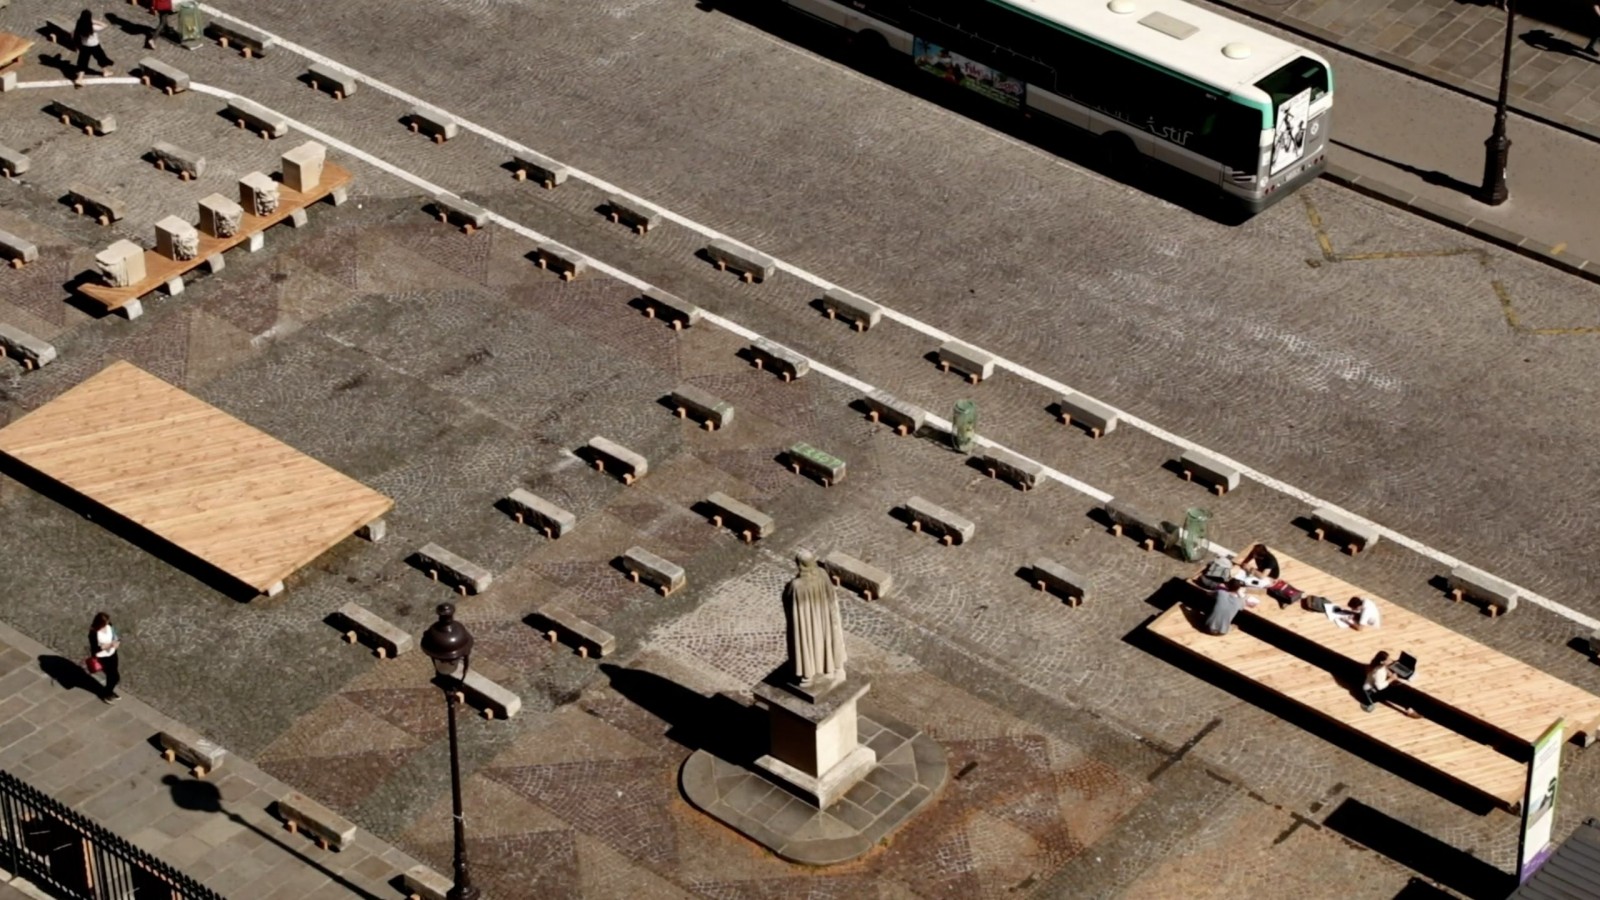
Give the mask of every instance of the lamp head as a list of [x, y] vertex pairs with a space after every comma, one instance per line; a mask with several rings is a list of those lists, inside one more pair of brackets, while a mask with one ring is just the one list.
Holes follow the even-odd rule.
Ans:
[[452, 676], [463, 670], [468, 659], [473, 645], [473, 637], [464, 625], [454, 620], [454, 605], [446, 603], [437, 606], [438, 620], [425, 631], [420, 642], [421, 650], [433, 660], [437, 672], [442, 675]]

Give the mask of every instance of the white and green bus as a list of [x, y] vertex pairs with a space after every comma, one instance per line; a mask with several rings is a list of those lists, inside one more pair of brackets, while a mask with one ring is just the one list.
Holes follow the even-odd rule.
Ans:
[[1112, 159], [1153, 159], [1206, 181], [1252, 212], [1258, 212], [1324, 170], [1333, 90], [1331, 70], [1325, 60], [1307, 49], [1179, 0], [784, 0], [797, 10], [850, 32], [857, 43], [906, 53], [918, 68], [1026, 114], [1043, 114], [1099, 135]]

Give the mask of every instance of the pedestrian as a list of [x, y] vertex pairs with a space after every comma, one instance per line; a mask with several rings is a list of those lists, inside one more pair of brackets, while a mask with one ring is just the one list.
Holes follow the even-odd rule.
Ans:
[[119, 659], [117, 654], [120, 644], [120, 640], [112, 624], [108, 613], [101, 611], [94, 617], [90, 632], [91, 659], [98, 663], [105, 676], [105, 683], [101, 698], [108, 702], [119, 698], [116, 688], [120, 682]]
[[[1600, 21], [1598, 21], [1591, 32], [1591, 36], [1583, 52], [1592, 56], [1600, 55], [1597, 51], [1596, 44], [1600, 39]], [[1600, 4], [1596, 4], [1591, 8], [1598, 20], [1600, 20]]]
[[1233, 620], [1246, 605], [1246, 599], [1243, 593], [1244, 585], [1237, 579], [1230, 578], [1224, 585], [1215, 592], [1213, 606], [1205, 621], [1206, 630], [1213, 635], [1225, 635], [1229, 633]]
[[101, 75], [111, 76], [113, 61], [106, 53], [101, 45], [100, 34], [108, 25], [105, 21], [94, 18], [89, 9], [84, 9], [77, 20], [73, 36], [78, 49], [76, 84], [81, 84], [91, 60], [97, 61], [102, 68]]
[[173, 4], [175, 0], [151, 0], [151, 10], [158, 16], [157, 25], [145, 36], [144, 49], [154, 49], [156, 39], [165, 35], [169, 32], [169, 21], [174, 14]]
[[[1372, 713], [1379, 699], [1389, 700], [1384, 694], [1392, 685], [1396, 677], [1388, 651], [1378, 651], [1367, 668], [1361, 691], [1363, 699], [1362, 708], [1364, 712]], [[1401, 707], [1402, 711], [1410, 718], [1420, 718], [1420, 714], [1408, 707]]]

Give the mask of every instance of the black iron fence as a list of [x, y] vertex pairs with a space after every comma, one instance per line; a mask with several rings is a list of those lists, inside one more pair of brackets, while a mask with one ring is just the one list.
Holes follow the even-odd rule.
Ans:
[[0, 865], [54, 895], [72, 900], [221, 900], [225, 898], [94, 821], [0, 769]]

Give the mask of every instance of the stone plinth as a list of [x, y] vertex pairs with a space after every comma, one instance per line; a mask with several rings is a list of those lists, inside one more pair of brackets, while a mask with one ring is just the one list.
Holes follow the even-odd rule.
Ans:
[[116, 242], [96, 255], [96, 263], [107, 284], [112, 287], [128, 287], [143, 280], [147, 276], [143, 248], [129, 240], [124, 239]]
[[200, 229], [210, 236], [221, 238], [233, 237], [237, 233], [242, 223], [243, 209], [239, 204], [218, 193], [214, 193], [199, 200]]
[[168, 216], [155, 224], [156, 251], [159, 255], [175, 260], [185, 260], [192, 259], [198, 254], [199, 238], [197, 229], [186, 221], [175, 216]]
[[796, 791], [819, 808], [827, 808], [860, 780], [877, 760], [875, 752], [859, 742], [856, 701], [870, 689], [870, 684], [841, 680], [811, 689], [783, 683], [775, 676], [753, 687], [758, 705], [769, 713], [770, 751], [755, 762], [757, 766]]
[[279, 203], [279, 194], [278, 183], [262, 172], [253, 172], [239, 179], [240, 204], [256, 216], [267, 216], [275, 212]]
[[283, 183], [291, 189], [304, 193], [312, 190], [320, 184], [327, 149], [319, 142], [309, 141], [282, 155], [282, 171]]

